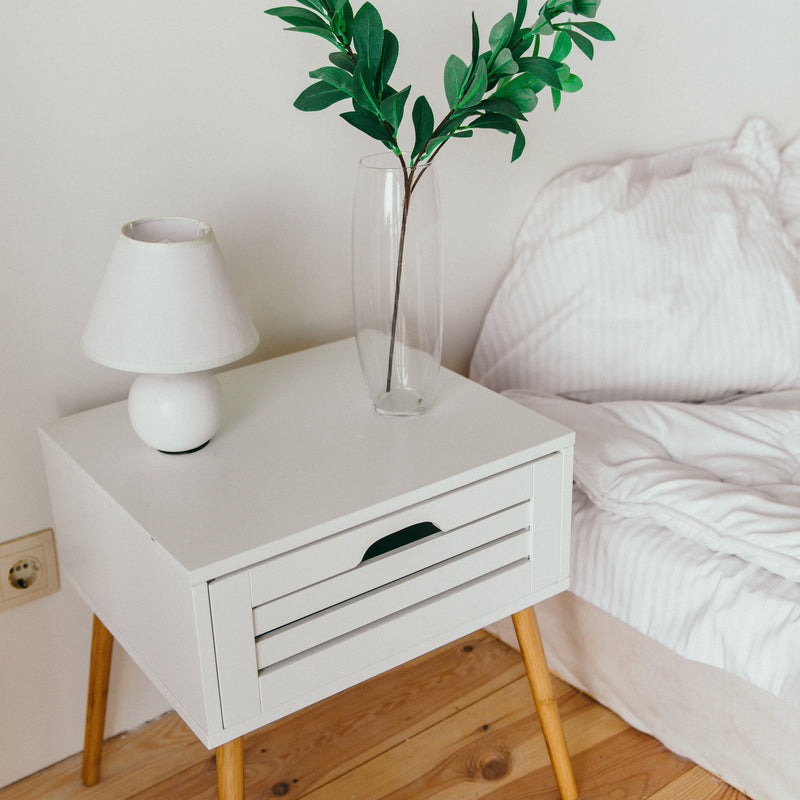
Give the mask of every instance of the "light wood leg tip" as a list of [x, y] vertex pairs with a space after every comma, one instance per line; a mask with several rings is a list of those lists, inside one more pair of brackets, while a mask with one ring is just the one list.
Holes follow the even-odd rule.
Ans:
[[512, 619], [519, 644], [557, 784], [561, 800], [578, 800], [577, 788], [561, 720], [554, 694], [536, 617], [533, 608], [528, 608], [512, 615]]
[[93, 622], [87, 699], [83, 757], [81, 775], [82, 783], [88, 787], [96, 785], [99, 780], [110, 673], [113, 644], [113, 637], [98, 618], [94, 615]]
[[96, 785], [99, 781], [99, 774], [92, 776], [87, 776], [82, 774], [81, 779], [82, 785], [88, 788]]

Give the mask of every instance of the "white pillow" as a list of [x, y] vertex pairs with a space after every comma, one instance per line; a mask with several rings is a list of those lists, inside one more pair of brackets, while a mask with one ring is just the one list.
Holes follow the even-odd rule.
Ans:
[[773, 128], [761, 120], [751, 120], [735, 140], [685, 148], [651, 157], [629, 159], [613, 166], [595, 165], [571, 170], [543, 190], [529, 212], [516, 242], [513, 265], [488, 312], [472, 361], [471, 377], [498, 391], [519, 388], [585, 400], [644, 399], [703, 401], [741, 393], [800, 387], [800, 184], [798, 142], [785, 149], [794, 155], [793, 165], [783, 164]]

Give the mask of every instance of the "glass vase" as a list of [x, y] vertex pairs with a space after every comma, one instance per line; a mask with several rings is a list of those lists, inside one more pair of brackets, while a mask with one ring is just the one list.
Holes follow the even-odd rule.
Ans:
[[363, 158], [359, 163], [352, 217], [352, 281], [355, 334], [362, 371], [370, 399], [376, 411], [385, 415], [406, 416], [424, 413], [433, 403], [441, 360], [443, 263], [440, 231], [438, 186], [433, 165], [404, 170], [398, 155], [388, 152]]

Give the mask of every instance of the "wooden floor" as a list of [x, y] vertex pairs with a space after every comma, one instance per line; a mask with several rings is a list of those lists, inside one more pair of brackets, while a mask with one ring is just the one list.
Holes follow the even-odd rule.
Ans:
[[[269, 726], [245, 738], [246, 800], [270, 800], [276, 797], [327, 800], [559, 800], [520, 656], [486, 632], [479, 632]], [[748, 800], [745, 796], [631, 728], [606, 709], [556, 679], [555, 688], [582, 800]], [[214, 758], [173, 713], [105, 743], [101, 782], [89, 790], [79, 782], [79, 755], [0, 791], [0, 800], [156, 800], [213, 800], [216, 796]]]

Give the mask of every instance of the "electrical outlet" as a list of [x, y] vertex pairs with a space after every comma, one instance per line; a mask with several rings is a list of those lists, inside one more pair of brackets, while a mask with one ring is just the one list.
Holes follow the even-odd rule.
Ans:
[[53, 530], [46, 529], [9, 541], [0, 543], [0, 612], [58, 591], [59, 582]]

